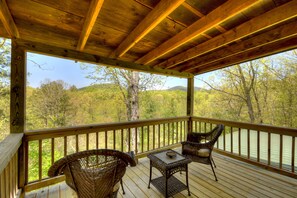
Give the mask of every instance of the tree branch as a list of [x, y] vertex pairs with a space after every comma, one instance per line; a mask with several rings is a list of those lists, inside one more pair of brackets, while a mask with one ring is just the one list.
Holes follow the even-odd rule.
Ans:
[[212, 89], [219, 92], [234, 96], [234, 97], [238, 97], [245, 101], [245, 98], [237, 94], [230, 93], [220, 89], [218, 89], [213, 86], [209, 83], [203, 80], [204, 79], [198, 79], [200, 80], [206, 84]]

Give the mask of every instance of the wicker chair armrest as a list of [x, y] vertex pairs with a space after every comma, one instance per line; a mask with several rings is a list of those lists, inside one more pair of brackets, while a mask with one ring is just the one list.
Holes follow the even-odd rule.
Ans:
[[188, 145], [194, 147], [198, 149], [205, 148], [211, 149], [212, 148], [212, 144], [209, 142], [203, 143], [199, 143], [195, 142], [185, 141], [186, 142], [181, 142], [182, 145], [185, 146], [183, 145]]
[[132, 167], [136, 166], [136, 159], [135, 155], [133, 151], [128, 152], [126, 154], [130, 157], [126, 158], [130, 165]]
[[187, 135], [192, 136], [192, 134], [194, 134], [198, 136], [208, 136], [212, 134], [212, 131], [210, 132], [205, 133], [197, 132], [194, 131], [190, 133]]

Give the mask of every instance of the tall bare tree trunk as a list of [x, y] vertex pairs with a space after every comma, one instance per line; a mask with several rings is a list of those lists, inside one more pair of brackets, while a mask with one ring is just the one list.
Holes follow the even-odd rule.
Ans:
[[[130, 80], [127, 92], [128, 92], [126, 104], [127, 108], [127, 115], [128, 121], [132, 121], [140, 119], [139, 118], [139, 72], [138, 72], [132, 71], [134, 72], [131, 72]], [[136, 132], [135, 128], [133, 128], [130, 130], [131, 140], [131, 150], [136, 152], [135, 150], [136, 140]], [[127, 143], [128, 145], [128, 140]]]
[[[247, 85], [247, 83], [245, 79], [244, 75], [240, 66], [238, 64], [237, 66], [240, 76], [245, 97], [245, 101], [247, 105], [248, 109], [248, 113], [250, 118], [251, 123], [253, 123], [255, 122], [255, 118], [253, 106], [251, 96], [251, 88], [253, 87], [253, 83], [252, 81], [250, 85]], [[253, 69], [252, 67], [254, 66], [250, 65], [251, 67], [251, 69]], [[254, 76], [251, 77], [254, 78]], [[253, 80], [254, 79], [250, 80], [253, 81]]]

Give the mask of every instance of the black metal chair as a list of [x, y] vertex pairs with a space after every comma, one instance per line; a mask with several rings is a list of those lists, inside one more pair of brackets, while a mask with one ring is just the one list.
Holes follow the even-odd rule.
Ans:
[[218, 181], [214, 170], [213, 165], [216, 167], [216, 166], [212, 157], [212, 151], [215, 143], [218, 139], [224, 129], [224, 125], [220, 124], [219, 124], [211, 131], [207, 133], [201, 133], [193, 132], [188, 134], [187, 137], [187, 141], [183, 142], [182, 143], [182, 154], [192, 159], [192, 161], [210, 165], [212, 169], [216, 181]]
[[50, 168], [48, 172], [48, 176], [52, 177], [63, 174], [65, 174], [66, 180], [66, 184], [72, 188], [77, 194], [79, 198], [89, 198], [93, 197], [95, 198], [116, 197], [120, 183], [122, 186], [122, 178], [125, 173], [127, 165], [133, 166], [137, 166], [134, 160], [129, 154], [115, 150], [107, 149], [99, 149], [95, 150], [84, 151], [72, 154], [65, 157], [55, 162]]

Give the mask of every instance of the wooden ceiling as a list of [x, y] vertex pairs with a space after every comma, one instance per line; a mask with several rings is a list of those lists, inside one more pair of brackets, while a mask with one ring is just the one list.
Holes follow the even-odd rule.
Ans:
[[[297, 0], [176, 0], [28, 0], [0, 0], [0, 37], [14, 38], [19, 43], [27, 44], [36, 51], [52, 54], [67, 56], [72, 58], [154, 73], [185, 77], [189, 77], [267, 55], [295, 48], [297, 47]], [[63, 54], [63, 50], [67, 50], [67, 55]]]

